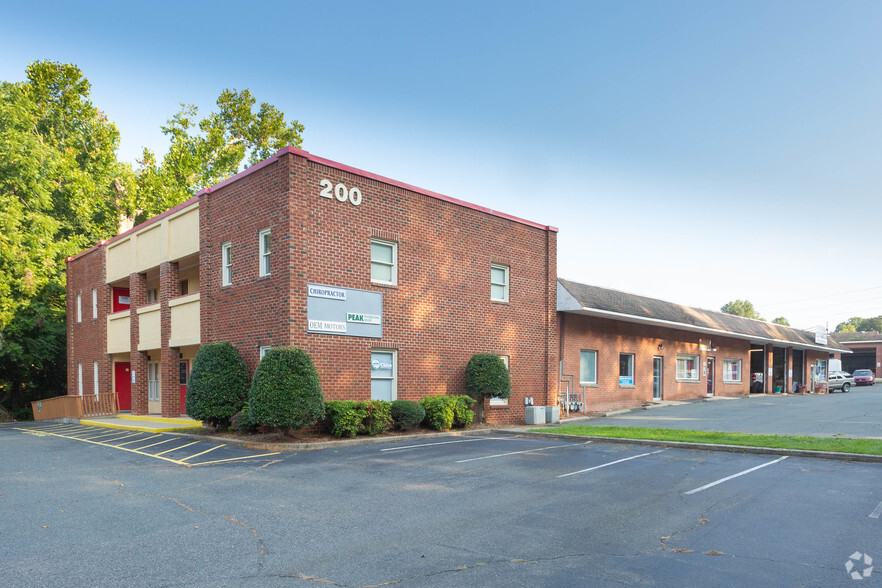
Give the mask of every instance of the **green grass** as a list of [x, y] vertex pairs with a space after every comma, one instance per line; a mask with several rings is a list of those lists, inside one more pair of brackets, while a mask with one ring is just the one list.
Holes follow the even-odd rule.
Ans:
[[687, 442], [788, 449], [853, 453], [875, 455], [882, 455], [882, 439], [857, 439], [853, 438], [768, 435], [671, 429], [632, 427], [566, 425], [552, 429], [532, 429], [537, 432], [611, 438]]

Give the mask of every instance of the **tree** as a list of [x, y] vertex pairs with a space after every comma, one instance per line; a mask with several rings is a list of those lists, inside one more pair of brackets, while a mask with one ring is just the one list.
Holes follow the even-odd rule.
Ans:
[[473, 355], [467, 365], [465, 377], [466, 393], [477, 401], [477, 415], [479, 423], [485, 422], [483, 405], [485, 398], [509, 398], [511, 391], [510, 374], [502, 359], [498, 355], [481, 353]]
[[192, 418], [206, 422], [215, 427], [224, 427], [229, 425], [230, 419], [243, 408], [247, 399], [251, 380], [245, 363], [238, 351], [232, 344], [225, 342], [207, 343], [201, 346], [195, 357], [186, 396], [186, 414]]
[[789, 320], [782, 316], [783, 317], [778, 317], [773, 320], [772, 322], [779, 325], [786, 326], [790, 326]]
[[736, 299], [727, 303], [720, 308], [721, 312], [738, 316], [746, 317], [751, 319], [764, 320], [756, 310], [751, 302], [747, 300]]
[[835, 329], [835, 332], [878, 332], [882, 331], [882, 315], [871, 318], [853, 317], [842, 323], [839, 323]]

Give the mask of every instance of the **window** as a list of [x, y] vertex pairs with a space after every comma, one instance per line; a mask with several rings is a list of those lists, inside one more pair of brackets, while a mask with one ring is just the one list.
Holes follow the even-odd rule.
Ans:
[[372, 350], [371, 355], [371, 399], [376, 400], [393, 401], [397, 399], [397, 353], [393, 350]]
[[96, 396], [99, 394], [99, 366], [96, 360], [93, 364], [93, 389]]
[[160, 366], [159, 362], [148, 362], [148, 400], [152, 402], [160, 402]]
[[634, 355], [632, 354], [621, 353], [619, 363], [619, 386], [634, 386]]
[[597, 383], [596, 365], [597, 359], [597, 352], [592, 350], [581, 350], [580, 355], [580, 383], [583, 385], [596, 385]]
[[699, 381], [699, 357], [696, 355], [682, 355], [678, 354], [676, 364], [676, 379], [684, 381]]
[[98, 319], [98, 303], [97, 290], [92, 288], [92, 309], [93, 319]]
[[181, 280], [179, 283], [179, 293], [181, 296], [186, 295], [189, 293], [189, 280], [185, 279], [186, 280]]
[[262, 360], [266, 354], [272, 347], [269, 345], [259, 346], [259, 359]]
[[231, 248], [231, 242], [222, 244], [222, 286], [230, 286], [232, 282], [232, 271]]
[[723, 359], [723, 383], [741, 383], [741, 360], [737, 359]]
[[259, 260], [260, 258], [259, 276], [266, 276], [270, 275], [270, 264], [271, 242], [271, 229], [265, 229], [259, 232]]
[[149, 304], [155, 303], [159, 301], [158, 288], [152, 288], [146, 290], [146, 303]]
[[78, 363], [78, 395], [81, 396], [83, 395], [83, 372], [82, 363]]
[[393, 242], [371, 239], [371, 282], [389, 285], [397, 285], [397, 244]]
[[508, 302], [509, 298], [509, 268], [503, 265], [491, 264], [491, 300], [495, 301]]
[[[509, 402], [509, 398], [492, 398], [492, 396], [489, 400], [489, 406], [508, 406]], [[509, 366], [509, 356], [498, 356], [502, 359], [506, 369], [510, 369]]]
[[77, 313], [77, 323], [81, 323], [82, 319], [81, 296], [78, 292], [76, 299]]

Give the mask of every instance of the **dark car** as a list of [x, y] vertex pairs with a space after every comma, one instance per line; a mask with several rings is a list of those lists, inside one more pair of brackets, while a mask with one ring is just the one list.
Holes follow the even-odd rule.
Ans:
[[868, 369], [858, 369], [853, 372], [853, 376], [855, 385], [873, 385], [875, 381], [875, 376], [874, 372]]

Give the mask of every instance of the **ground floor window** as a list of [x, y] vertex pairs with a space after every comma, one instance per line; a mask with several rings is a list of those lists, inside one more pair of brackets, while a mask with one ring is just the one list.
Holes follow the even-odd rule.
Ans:
[[634, 386], [634, 354], [621, 353], [619, 363], [619, 386]]
[[371, 399], [376, 400], [393, 401], [397, 399], [397, 352], [394, 350], [372, 350], [371, 355]]
[[[489, 406], [508, 406], [509, 402], [509, 398], [492, 398], [492, 396], [489, 400]], [[509, 356], [500, 356], [506, 368], [506, 369], [510, 369], [509, 364]]]
[[686, 381], [699, 381], [699, 357], [696, 355], [686, 355], [678, 354], [676, 365], [676, 379]]
[[266, 346], [260, 346], [259, 349], [259, 360], [262, 360], [266, 354], [272, 347], [268, 345], [264, 345]]
[[597, 381], [596, 367], [597, 365], [597, 351], [591, 350], [580, 350], [580, 383], [583, 385], [596, 385]]
[[742, 363], [740, 359], [723, 359], [723, 382], [728, 383], [741, 383], [741, 367]]
[[148, 392], [148, 400], [152, 402], [156, 402], [160, 401], [160, 366], [159, 362], [148, 362], [147, 366]]
[[96, 360], [93, 364], [93, 386], [94, 394], [97, 395], [99, 394], [99, 365]]
[[82, 363], [78, 363], [78, 395], [81, 396], [83, 395], [83, 372]]

